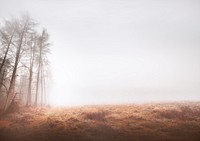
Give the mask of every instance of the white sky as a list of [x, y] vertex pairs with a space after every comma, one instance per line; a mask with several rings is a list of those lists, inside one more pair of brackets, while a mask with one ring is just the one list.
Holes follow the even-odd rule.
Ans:
[[200, 100], [200, 4], [200, 0], [0, 0], [0, 18], [4, 18], [12, 16], [20, 15], [20, 13], [28, 11], [32, 17], [48, 30], [51, 36], [51, 41], [53, 42], [51, 58], [54, 81], [54, 85], [51, 98], [51, 102], [58, 105], [83, 104], [113, 103], [136, 102], [166, 100]]

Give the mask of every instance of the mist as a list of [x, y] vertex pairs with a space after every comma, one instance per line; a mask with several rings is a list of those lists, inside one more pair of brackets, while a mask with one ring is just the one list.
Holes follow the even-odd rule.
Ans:
[[[144, 1], [134, 0], [135, 1], [127, 0], [89, 0], [85, 1], [73, 0], [62, 1], [48, 0], [21, 0], [17, 1], [11, 0], [1, 1], [0, 14], [1, 19], [26, 11], [35, 19], [47, 28], [53, 43], [49, 57], [51, 62], [53, 79], [50, 94], [51, 94], [49, 102], [53, 105], [68, 105], [126, 103], [141, 102], [164, 101], [178, 101], [187, 100], [195, 101], [200, 100], [200, 62], [199, 64], [200, 56], [200, 8], [199, 10], [200, 2], [195, 0], [170, 1], [142, 0]], [[11, 2], [15, 4], [10, 5]]]
[[200, 32], [200, 0], [195, 0], [0, 0], [0, 140], [5, 141], [56, 141], [131, 141], [135, 140], [142, 141], [157, 141], [161, 140], [172, 141], [199, 141], [200, 137]]

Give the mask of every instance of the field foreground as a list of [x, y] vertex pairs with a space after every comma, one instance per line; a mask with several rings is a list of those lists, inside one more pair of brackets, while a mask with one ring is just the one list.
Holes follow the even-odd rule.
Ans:
[[183, 102], [181, 103], [163, 103], [145, 104], [123, 105], [85, 106], [81, 107], [61, 108], [22, 108], [17, 112], [4, 115], [0, 117], [0, 140], [3, 141], [155, 141], [159, 140], [166, 141], [200, 141], [200, 102]]

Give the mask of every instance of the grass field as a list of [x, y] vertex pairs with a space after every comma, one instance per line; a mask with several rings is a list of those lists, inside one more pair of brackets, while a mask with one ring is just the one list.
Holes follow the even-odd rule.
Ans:
[[143, 104], [121, 105], [98, 105], [78, 107], [58, 108], [22, 108], [16, 112], [0, 116], [0, 141], [200, 141], [200, 102], [181, 102], [179, 103], [153, 103]]

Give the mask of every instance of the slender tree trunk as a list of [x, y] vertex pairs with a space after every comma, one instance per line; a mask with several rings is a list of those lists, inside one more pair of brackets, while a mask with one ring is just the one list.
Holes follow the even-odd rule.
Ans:
[[38, 96], [39, 84], [39, 80], [40, 76], [39, 78], [40, 74], [40, 62], [38, 68], [37, 76], [36, 89], [35, 102], [35, 106], [37, 106]]
[[41, 103], [41, 107], [43, 104], [43, 85], [42, 87], [43, 83], [42, 85], [43, 78], [42, 73], [42, 66], [41, 69], [41, 73], [40, 71], [41, 75], [40, 84], [41, 89], [40, 89]]
[[40, 47], [39, 60], [39, 64], [38, 68], [37, 77], [36, 89], [35, 102], [35, 106], [37, 106], [38, 97], [39, 87], [40, 76], [41, 62], [42, 55], [41, 50], [41, 45]]
[[1, 76], [0, 80], [1, 78], [0, 83], [0, 94], [2, 94], [2, 87], [5, 75], [6, 71], [7, 70], [4, 70], [2, 75]]
[[8, 43], [4, 57], [0, 67], [0, 75], [2, 71], [2, 70], [6, 60], [9, 49], [12, 42], [13, 37], [15, 32], [15, 30], [14, 30]]
[[39, 44], [39, 62], [37, 76], [36, 90], [35, 101], [35, 105], [37, 106], [38, 99], [39, 85], [40, 83], [40, 90], [41, 94], [40, 92], [41, 96], [40, 94], [41, 98], [40, 99], [41, 105], [43, 105], [44, 97], [44, 92], [43, 88], [44, 90], [43, 81], [43, 65], [42, 67], [43, 63], [42, 65], [43, 61], [42, 63], [43, 59], [43, 53], [45, 53], [45, 52], [44, 48], [49, 45], [44, 43], [46, 43], [48, 39], [48, 35], [45, 30], [43, 30], [42, 35], [38, 38]]
[[29, 79], [28, 90], [27, 101], [26, 106], [29, 106], [31, 103], [31, 96], [32, 82], [32, 73], [33, 75], [32, 68], [32, 64], [31, 66], [29, 75]]
[[24, 27], [20, 38], [20, 41], [16, 54], [14, 68], [12, 74], [9, 88], [7, 94], [6, 103], [5, 101], [4, 111], [6, 111], [10, 103], [10, 99], [12, 99], [11, 94], [12, 91], [14, 87], [14, 83], [16, 75], [18, 65], [20, 57], [20, 56], [22, 45], [23, 40], [25, 32], [27, 26], [27, 22]]
[[9, 88], [7, 94], [6, 102], [4, 108], [4, 110], [6, 110], [9, 104], [9, 100], [11, 99], [10, 96], [11, 98], [11, 94], [14, 88], [14, 83], [17, 69], [17, 62], [16, 60], [15, 64], [12, 75]]
[[40, 82], [41, 86], [41, 107], [43, 104], [44, 91], [42, 90], [44, 90], [43, 87], [43, 64], [41, 62], [41, 78]]
[[44, 105], [46, 105], [46, 90], [45, 77], [43, 75], [43, 82], [44, 94]]
[[27, 97], [27, 101], [26, 106], [27, 106], [31, 105], [32, 94], [31, 89], [32, 91], [32, 82], [33, 70], [35, 55], [35, 44], [32, 48], [31, 46], [31, 56], [30, 63], [29, 78], [28, 93]]
[[4, 72], [3, 75], [2, 73], [3, 68], [6, 60], [7, 59], [7, 55], [10, 48], [10, 46], [12, 42], [13, 37], [15, 32], [15, 30], [14, 30], [8, 43], [5, 54], [4, 53], [4, 57], [1, 64], [0, 69], [0, 75], [2, 74], [2, 75], [1, 77], [0, 88], [0, 92], [1, 90], [1, 88], [3, 83], [4, 75], [3, 76]]

